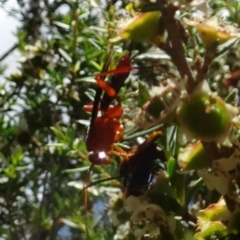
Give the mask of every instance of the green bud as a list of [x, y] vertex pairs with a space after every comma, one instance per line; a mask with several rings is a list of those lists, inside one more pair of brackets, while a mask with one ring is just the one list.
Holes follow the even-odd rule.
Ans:
[[160, 11], [152, 11], [150, 12], [146, 12], [140, 13], [129, 22], [126, 26], [126, 27], [121, 30], [119, 36], [123, 39], [127, 39], [132, 40], [138, 42], [151, 41], [155, 43], [161, 42], [163, 41], [161, 36], [159, 35], [158, 30], [159, 23], [160, 17], [161, 16]]
[[178, 161], [181, 169], [185, 171], [202, 169], [206, 168], [211, 167], [211, 163], [209, 158], [205, 151], [203, 146], [201, 142], [199, 140], [198, 142], [193, 144], [189, 144], [186, 148], [182, 149], [180, 149], [178, 157]]
[[205, 141], [213, 141], [222, 136], [230, 128], [231, 124], [231, 118], [229, 114], [228, 110], [223, 100], [219, 97], [214, 95], [198, 94], [199, 95], [194, 94], [188, 99], [184, 101], [178, 109], [177, 114], [177, 118], [180, 125], [184, 127], [192, 133], [195, 138]]

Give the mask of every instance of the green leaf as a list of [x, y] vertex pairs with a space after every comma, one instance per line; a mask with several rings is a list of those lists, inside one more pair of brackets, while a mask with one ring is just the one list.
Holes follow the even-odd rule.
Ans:
[[68, 24], [61, 22], [57, 21], [53, 21], [53, 24], [62, 28], [66, 30], [70, 30], [70, 26]]
[[178, 167], [178, 164], [176, 159], [172, 157], [171, 156], [167, 163], [167, 171], [170, 178], [175, 174]]
[[14, 154], [13, 156], [12, 154], [12, 159], [11, 157], [12, 163], [15, 167], [16, 166], [22, 161], [24, 156], [21, 148], [19, 147], [15, 149]]
[[64, 132], [61, 132], [63, 131], [59, 128], [55, 127], [51, 127], [51, 129], [57, 137], [59, 140], [65, 140], [66, 138], [66, 136]]
[[61, 55], [67, 62], [71, 63], [72, 62], [72, 58], [70, 56], [64, 49], [60, 48], [58, 50]]
[[67, 169], [62, 171], [62, 173], [70, 173], [81, 172], [85, 172], [89, 170], [89, 166], [85, 166], [83, 167], [71, 169]]
[[238, 89], [234, 88], [236, 89], [234, 89], [229, 93], [225, 99], [226, 104], [227, 103], [231, 103], [229, 104], [235, 103], [236, 99], [236, 98], [238, 95]]

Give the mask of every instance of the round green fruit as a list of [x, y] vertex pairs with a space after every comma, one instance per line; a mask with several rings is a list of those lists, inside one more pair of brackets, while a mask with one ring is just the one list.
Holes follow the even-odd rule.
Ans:
[[186, 128], [194, 137], [204, 141], [214, 141], [228, 130], [230, 126], [231, 122], [228, 111], [224, 102], [220, 97], [216, 96], [212, 96], [200, 94], [201, 95], [193, 95], [188, 99], [184, 101], [178, 109], [177, 114], [177, 118], [180, 125]]

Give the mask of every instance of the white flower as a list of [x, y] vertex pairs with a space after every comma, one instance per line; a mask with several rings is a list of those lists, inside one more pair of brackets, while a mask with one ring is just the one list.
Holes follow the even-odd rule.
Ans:
[[125, 207], [127, 211], [132, 213], [130, 220], [133, 224], [134, 226], [134, 234], [137, 239], [142, 239], [142, 237], [151, 236], [157, 234], [159, 234], [159, 230], [160, 226], [165, 228], [166, 230], [170, 232], [174, 231], [175, 222], [173, 218], [166, 215], [162, 208], [155, 204], [148, 203], [145, 199], [145, 197], [141, 197], [139, 198], [131, 196], [129, 198], [125, 200]]

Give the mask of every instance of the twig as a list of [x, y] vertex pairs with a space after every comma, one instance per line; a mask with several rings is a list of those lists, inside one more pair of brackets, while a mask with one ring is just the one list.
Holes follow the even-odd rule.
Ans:
[[200, 72], [199, 70], [196, 78], [196, 84], [197, 84], [203, 81], [208, 71], [209, 67], [211, 63], [215, 57], [214, 54], [208, 54], [208, 52], [206, 52], [204, 57], [204, 61], [202, 66], [200, 70]]
[[0, 62], [4, 60], [5, 58], [9, 56], [9, 54], [10, 54], [20, 45], [17, 43], [15, 43], [11, 48], [0, 57]]
[[185, 57], [184, 50], [182, 42], [182, 38], [179, 29], [179, 23], [175, 18], [175, 13], [177, 9], [176, 7], [175, 7], [171, 4], [169, 4], [167, 8], [165, 8], [162, 12], [163, 16], [163, 20], [168, 34], [168, 38], [164, 48], [163, 49], [171, 58], [172, 62], [174, 63], [178, 70], [181, 77], [184, 78], [186, 75], [188, 79], [186, 87], [187, 91], [190, 92], [194, 89], [195, 84], [195, 80], [194, 79], [190, 68]]

